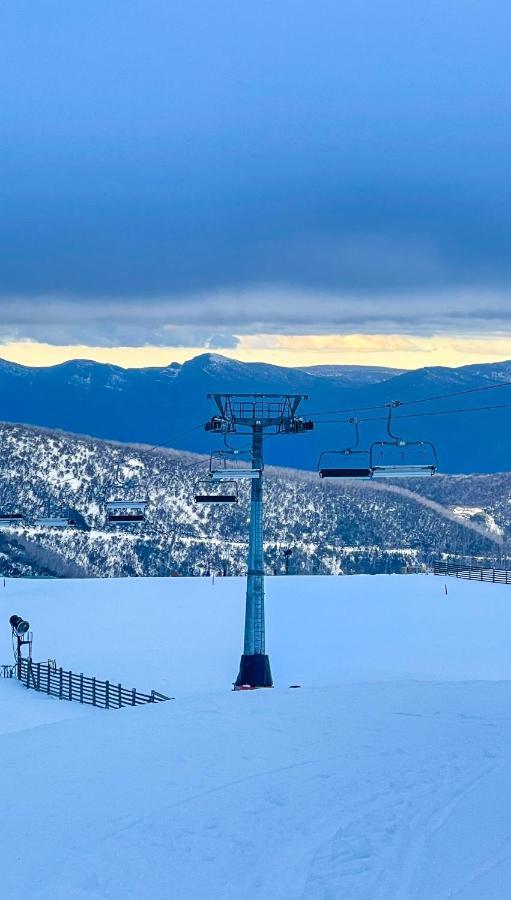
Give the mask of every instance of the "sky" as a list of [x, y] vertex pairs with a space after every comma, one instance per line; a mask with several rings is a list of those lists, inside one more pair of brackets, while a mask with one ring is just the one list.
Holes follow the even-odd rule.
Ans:
[[163, 365], [210, 349], [241, 359], [300, 365], [315, 363], [383, 364], [410, 368], [511, 358], [511, 145], [509, 40], [511, 9], [503, 0], [388, 0], [384, 5], [374, 0], [261, 0], [255, 5], [232, 0], [150, 0], [8, 0], [1, 6], [2, 62], [0, 70], [0, 356], [29, 364], [49, 364], [77, 356], [131, 365]]

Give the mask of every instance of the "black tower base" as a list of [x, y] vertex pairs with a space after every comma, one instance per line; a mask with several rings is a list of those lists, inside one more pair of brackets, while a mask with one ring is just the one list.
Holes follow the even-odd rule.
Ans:
[[264, 654], [255, 654], [251, 655], [241, 655], [239, 674], [234, 685], [235, 690], [254, 688], [273, 687], [269, 657]]

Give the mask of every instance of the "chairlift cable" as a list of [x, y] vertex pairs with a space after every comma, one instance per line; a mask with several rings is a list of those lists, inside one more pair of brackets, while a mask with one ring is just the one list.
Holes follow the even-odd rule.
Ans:
[[[448, 393], [435, 395], [428, 397], [405, 401], [400, 401], [399, 406], [405, 406], [446, 399], [459, 396], [482, 392], [505, 387], [511, 387], [511, 381], [505, 381], [489, 385], [465, 389]], [[365, 412], [384, 408], [388, 405], [384, 403], [376, 405], [363, 407], [354, 407], [311, 412], [307, 415], [312, 418], [318, 415], [329, 415], [338, 413], [340, 414], [354, 412]]]
[[204, 427], [204, 423], [201, 422], [200, 424], [196, 425], [189, 429], [185, 431], [167, 438], [167, 444], [162, 444], [160, 443], [152, 446], [147, 449], [140, 452], [138, 456], [144, 457], [159, 449], [168, 449], [168, 442], [171, 441], [177, 440], [187, 435]]
[[[511, 403], [506, 404], [499, 404], [476, 407], [468, 407], [445, 410], [431, 411], [416, 413], [412, 413], [395, 416], [393, 421], [397, 421], [401, 419], [438, 416], [455, 414], [511, 408]], [[332, 424], [350, 424], [349, 419], [325, 419], [315, 421], [315, 425]], [[387, 421], [387, 416], [379, 416], [377, 417], [370, 417], [358, 420], [361, 423]]]
[[[394, 421], [398, 421], [399, 419], [436, 416], [441, 415], [447, 415], [483, 411], [511, 408], [511, 403], [506, 404], [500, 404], [477, 407], [453, 409], [449, 410], [431, 411], [419, 413], [413, 413], [396, 416]], [[365, 422], [380, 421], [386, 420], [386, 417], [375, 417], [361, 420]]]
[[446, 399], [469, 394], [482, 392], [499, 388], [507, 387], [511, 386], [511, 381], [507, 381], [479, 387], [466, 389], [430, 397], [406, 401], [401, 401], [400, 406], [406, 406], [425, 402], [429, 402], [442, 399]]
[[[166, 440], [171, 441], [176, 440], [204, 427], [203, 426], [203, 422], [185, 431], [170, 437]], [[152, 446], [149, 448], [138, 453], [138, 457], [144, 457], [158, 449], [168, 449], [168, 444], [158, 444]], [[68, 484], [76, 479], [77, 475], [73, 474], [61, 480], [60, 485]], [[126, 443], [126, 448], [130, 446], [130, 443]], [[196, 465], [195, 463], [190, 465]]]

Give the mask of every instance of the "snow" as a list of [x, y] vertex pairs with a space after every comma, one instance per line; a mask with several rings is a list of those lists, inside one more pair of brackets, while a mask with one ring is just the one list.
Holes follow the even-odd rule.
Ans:
[[504, 534], [504, 529], [498, 525], [493, 516], [481, 507], [455, 506], [451, 508], [452, 512], [458, 519], [470, 521], [475, 520], [482, 524], [490, 532], [503, 536]]
[[[447, 582], [430, 575], [337, 577], [267, 577], [267, 641], [276, 685], [296, 683], [317, 687], [355, 681], [407, 679], [511, 679], [511, 659], [508, 636], [511, 632], [511, 587], [452, 579]], [[34, 659], [56, 658], [62, 667], [144, 690], [151, 689], [180, 694], [225, 690], [236, 677], [243, 631], [245, 582], [242, 578], [156, 578], [60, 580], [7, 579], [5, 588], [0, 587], [0, 622], [15, 612], [29, 619], [34, 633]], [[11, 653], [9, 629], [0, 629], [0, 660], [8, 660]]]
[[[511, 895], [511, 652], [511, 586], [448, 580], [427, 576], [268, 578], [267, 582], [267, 642], [276, 686], [274, 690], [234, 693], [228, 689], [237, 672], [243, 623], [244, 585], [242, 579], [8, 580], [0, 592], [0, 623], [15, 611], [32, 621], [35, 659], [54, 657], [64, 666], [139, 688], [168, 691], [177, 699], [158, 705], [106, 712], [38, 695], [9, 680], [0, 680], [1, 830], [2, 897], [18, 900], [122, 900], [230, 898], [398, 900], [490, 900]], [[0, 629], [0, 661], [8, 663], [11, 650], [8, 627]]]

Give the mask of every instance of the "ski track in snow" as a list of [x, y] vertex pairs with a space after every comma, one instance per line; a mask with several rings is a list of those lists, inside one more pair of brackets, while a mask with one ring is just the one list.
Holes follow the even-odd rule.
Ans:
[[[91, 810], [81, 835], [68, 845], [66, 824], [49, 818], [57, 875], [33, 896], [33, 883], [20, 897], [146, 898], [147, 885], [166, 896], [207, 897], [344, 898], [447, 898], [461, 887], [459, 872], [449, 889], [435, 890], [427, 874], [439, 852], [432, 844], [453, 819], [456, 834], [464, 802], [477, 802], [491, 780], [502, 785], [504, 745], [509, 746], [509, 724], [504, 742], [498, 728], [490, 729], [493, 760], [478, 738], [485, 725], [469, 718], [469, 709], [484, 707], [493, 685], [389, 684], [303, 692], [298, 698], [277, 690], [271, 698], [212, 695], [208, 710], [201, 703], [165, 711], [165, 722], [159, 722], [154, 738], [161, 737], [165, 746], [151, 752], [142, 715], [123, 717], [121, 736], [128, 733], [137, 749], [131, 765], [117, 773], [111, 761], [97, 794], [97, 823]], [[149, 762], [144, 785], [150, 787], [145, 814], [137, 817], [130, 812], [130, 791], [124, 802], [117, 792], [131, 782], [145, 753]], [[478, 878], [497, 860], [505, 862], [500, 845], [463, 869], [465, 883]], [[225, 738], [237, 723], [245, 732], [236, 755], [226, 751]], [[196, 755], [212, 716], [221, 724], [207, 752]], [[66, 797], [77, 791], [74, 771], [60, 771], [61, 787]], [[395, 702], [421, 706], [423, 716], [396, 716]], [[67, 723], [61, 723], [61, 748], [65, 750], [74, 736]], [[271, 755], [281, 758], [301, 757], [291, 764], [269, 767], [265, 764]], [[100, 730], [93, 728], [88, 753], [105, 744]], [[310, 725], [314, 735], [312, 749], [301, 733]], [[188, 739], [199, 766], [185, 755]], [[225, 778], [231, 766], [245, 774], [235, 778]], [[261, 726], [269, 732], [251, 746]], [[434, 709], [440, 702], [448, 714], [439, 715]], [[85, 801], [80, 785], [74, 802]], [[176, 748], [172, 730], [177, 729], [181, 737]], [[154, 718], [162, 719], [164, 707], [159, 707]], [[50, 766], [50, 783], [59, 777]], [[140, 784], [131, 800], [140, 801]], [[115, 734], [115, 715], [108, 728]], [[175, 886], [176, 894], [168, 893], [170, 884]]]
[[[510, 589], [504, 586], [451, 581], [446, 599], [442, 578], [383, 577], [282, 579], [271, 587], [268, 605], [268, 641], [277, 684], [275, 690], [232, 694], [228, 684], [239, 657], [243, 602], [243, 580], [223, 579], [214, 587], [205, 579], [116, 582], [9, 582], [0, 597], [0, 610], [28, 615], [34, 627], [36, 656], [71, 654], [91, 661], [91, 673], [107, 678], [112, 669], [142, 689], [172, 686], [174, 702], [107, 713], [39, 695], [10, 680], [0, 681], [0, 793], [3, 814], [0, 828], [1, 896], [9, 900], [287, 900], [507, 900], [511, 892], [511, 655], [508, 650], [511, 619]], [[146, 618], [166, 624], [164, 653], [160, 634], [139, 625]], [[302, 690], [286, 689], [298, 664]], [[98, 620], [109, 622], [104, 642], [96, 629]], [[11, 649], [7, 633], [0, 640], [6, 662]], [[360, 657], [358, 669], [346, 658], [350, 649]], [[235, 597], [241, 611], [231, 628]], [[316, 632], [307, 605], [320, 623]], [[148, 675], [150, 649], [157, 651]]]

